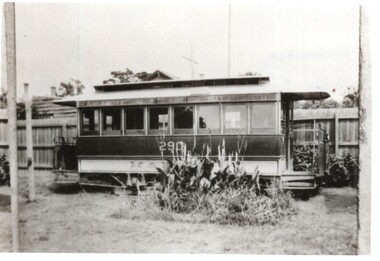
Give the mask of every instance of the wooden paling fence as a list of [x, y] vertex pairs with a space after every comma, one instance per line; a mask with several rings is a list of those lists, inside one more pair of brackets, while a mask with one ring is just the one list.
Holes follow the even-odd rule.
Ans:
[[358, 108], [335, 108], [333, 109], [303, 110], [299, 109], [294, 111], [294, 143], [300, 145], [313, 145], [318, 143], [318, 140], [322, 138], [321, 135], [313, 131], [320, 127], [326, 130], [329, 135], [329, 154], [336, 154], [341, 157], [350, 153], [354, 158], [358, 158], [359, 154], [359, 119]]
[[[340, 109], [297, 110], [294, 111], [294, 143], [301, 145], [316, 145], [319, 138], [318, 133], [312, 130], [318, 129], [320, 123], [322, 129], [326, 130], [330, 138], [330, 154], [337, 153], [340, 157], [349, 153], [357, 159], [359, 151], [359, 143], [358, 108], [342, 108]], [[77, 122], [74, 118], [64, 119], [45, 119], [33, 120], [33, 146], [34, 164], [36, 169], [50, 169], [53, 167], [55, 142], [64, 137], [65, 141], [72, 142], [77, 134]], [[19, 168], [27, 168], [25, 129], [25, 121], [18, 121], [18, 128], [17, 132], [18, 144], [18, 160]], [[0, 155], [7, 153], [8, 147], [8, 131], [6, 115], [3, 110], [0, 110]]]
[[[32, 121], [33, 143], [33, 153], [35, 169], [50, 169], [53, 167], [54, 157], [55, 142], [60, 141], [64, 136], [65, 141], [72, 142], [76, 135], [76, 126], [77, 124], [75, 120], [40, 119]], [[19, 168], [27, 168], [26, 145], [26, 130], [25, 121], [18, 121], [17, 135], [18, 143], [18, 164]], [[7, 121], [0, 119], [0, 155], [7, 153], [8, 147], [8, 138]]]

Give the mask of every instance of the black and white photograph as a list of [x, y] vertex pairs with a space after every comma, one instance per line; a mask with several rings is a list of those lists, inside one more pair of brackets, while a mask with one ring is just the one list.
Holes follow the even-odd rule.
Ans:
[[376, 190], [375, 183], [371, 183], [372, 92], [370, 38], [374, 28], [370, 23], [370, 7], [361, 4], [299, 5], [221, 2], [199, 3], [60, 3], [2, 2], [0, 114], [0, 253], [113, 253], [136, 254], [230, 254], [269, 255], [369, 255], [374, 252], [371, 246], [371, 189]]

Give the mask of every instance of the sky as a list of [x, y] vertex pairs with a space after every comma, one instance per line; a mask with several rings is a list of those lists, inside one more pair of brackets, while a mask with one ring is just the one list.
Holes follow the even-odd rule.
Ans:
[[[207, 78], [228, 76], [228, 5], [162, 5], [63, 3], [65, 4], [43, 3], [16, 3], [17, 82], [19, 96], [23, 91], [23, 83], [29, 83], [33, 95], [49, 95], [51, 86], [59, 87], [60, 82], [75, 79], [81, 80], [86, 87], [86, 92], [93, 92], [92, 86], [102, 84], [103, 80], [110, 79], [110, 71], [130, 69], [136, 72], [143, 71], [152, 72], [159, 69], [184, 79], [191, 79], [191, 63], [182, 56], [191, 57], [198, 63], [193, 66], [195, 78], [202, 74]], [[255, 72], [270, 77], [271, 81], [285, 88], [313, 88], [330, 92], [334, 98], [339, 99], [350, 90], [357, 88], [358, 78], [359, 7], [354, 5], [310, 6], [246, 5], [231, 4], [231, 67], [230, 76], [238, 76], [248, 72]], [[6, 89], [4, 33], [2, 33], [2, 72], [1, 87]]]

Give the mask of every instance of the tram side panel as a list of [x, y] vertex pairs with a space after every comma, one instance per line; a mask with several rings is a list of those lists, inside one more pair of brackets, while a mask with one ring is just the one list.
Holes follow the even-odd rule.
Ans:
[[[226, 155], [233, 154], [234, 156], [238, 149], [238, 143], [239, 137], [231, 135], [206, 135], [188, 136], [174, 135], [176, 136], [139, 136], [79, 137], [77, 141], [78, 161], [79, 173], [132, 173], [157, 174], [155, 166], [161, 166], [163, 158], [164, 159], [173, 157], [173, 152], [183, 149], [183, 145], [186, 144], [186, 149], [191, 151], [195, 147], [196, 154], [205, 155], [207, 144], [211, 144], [211, 157], [216, 158], [218, 155], [218, 146], [222, 146], [224, 140]], [[239, 160], [243, 161], [243, 164], [249, 174], [253, 172], [257, 165], [261, 174], [271, 176], [280, 175], [285, 166], [284, 139], [282, 135], [245, 135], [244, 138], [247, 143], [246, 149], [243, 147], [239, 155]]]

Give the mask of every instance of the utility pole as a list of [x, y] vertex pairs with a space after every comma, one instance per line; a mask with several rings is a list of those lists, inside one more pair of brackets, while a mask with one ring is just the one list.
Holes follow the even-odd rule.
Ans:
[[230, 77], [230, 73], [231, 57], [231, 4], [229, 5], [228, 22], [228, 74], [227, 72], [228, 77]]
[[27, 167], [28, 179], [29, 197], [29, 201], [34, 201], [35, 199], [35, 188], [34, 165], [33, 151], [32, 120], [32, 100], [31, 96], [29, 92], [29, 86], [26, 82], [24, 85], [24, 99], [25, 103], [26, 123], [26, 129], [27, 161]]
[[369, 22], [368, 7], [359, 6], [359, 91], [360, 95], [359, 106], [359, 164], [360, 168], [359, 181], [359, 190], [358, 227], [358, 254], [365, 255], [370, 254], [371, 248], [371, 163], [371, 135], [372, 137], [371, 126], [372, 110], [371, 105], [372, 101], [371, 86], [371, 70], [369, 46]]
[[15, 27], [15, 3], [4, 3], [5, 27], [6, 49], [7, 74], [8, 106], [8, 120], [9, 142], [9, 158], [10, 168], [11, 190], [11, 204], [12, 224], [11, 222], [12, 230], [12, 244], [13, 252], [19, 252], [19, 220], [18, 187], [18, 180], [17, 141], [17, 112], [16, 108], [17, 98], [16, 71], [16, 50]]
[[193, 50], [191, 47], [191, 56], [190, 58], [183, 56], [183, 58], [189, 61], [191, 65], [191, 78], [194, 79], [194, 64], [198, 64], [193, 58]]

